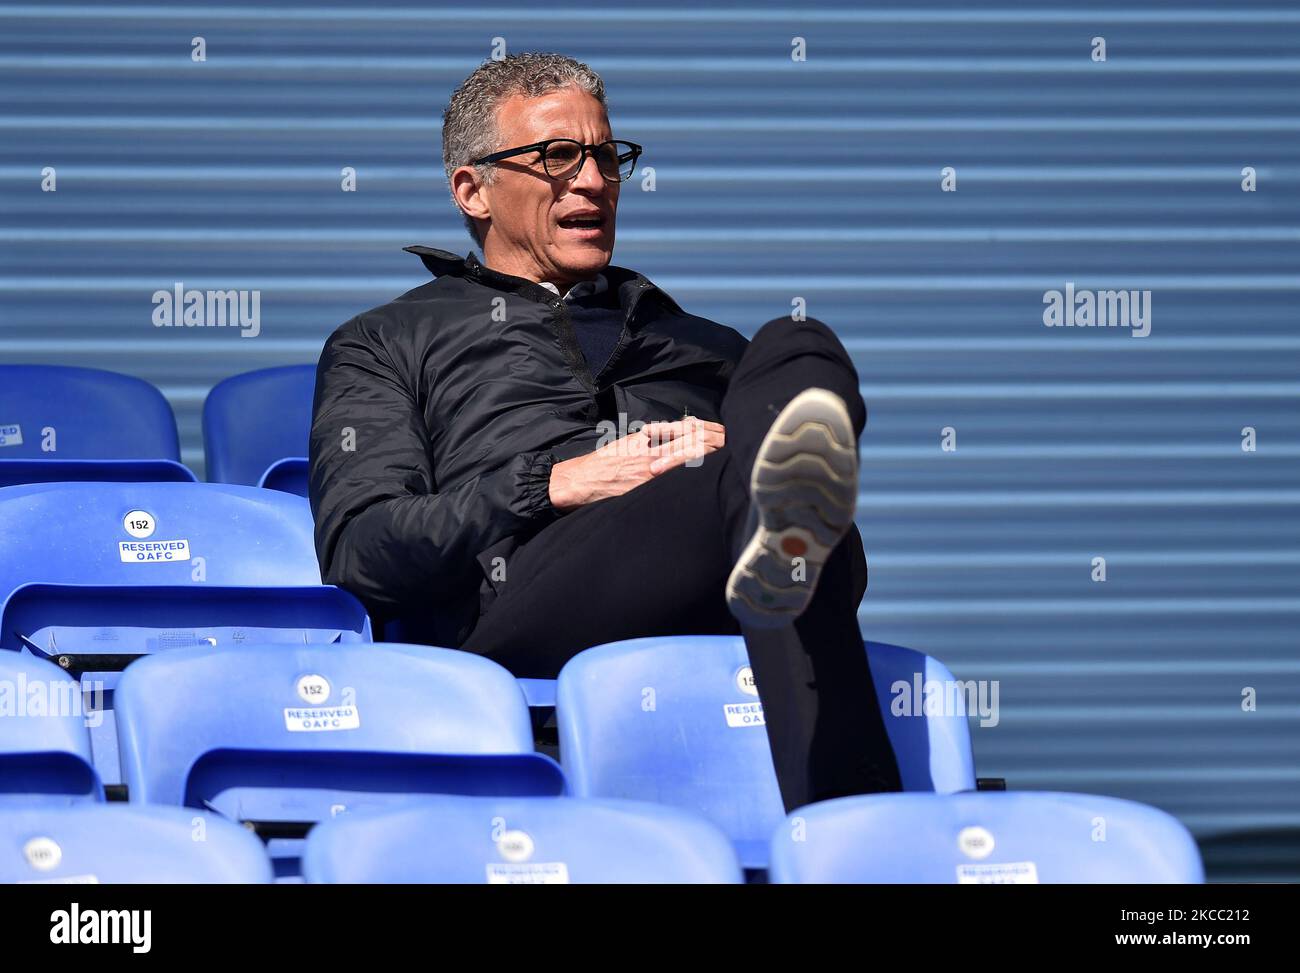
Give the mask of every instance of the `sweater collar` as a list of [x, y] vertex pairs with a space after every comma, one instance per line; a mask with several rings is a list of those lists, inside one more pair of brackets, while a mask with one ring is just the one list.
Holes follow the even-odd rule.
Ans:
[[565, 293], [561, 294], [557, 286], [549, 282], [540, 282], [540, 286], [552, 291], [555, 295], [568, 302], [600, 294], [608, 290], [608, 284], [604, 275], [599, 273], [591, 280], [579, 281], [566, 289]]

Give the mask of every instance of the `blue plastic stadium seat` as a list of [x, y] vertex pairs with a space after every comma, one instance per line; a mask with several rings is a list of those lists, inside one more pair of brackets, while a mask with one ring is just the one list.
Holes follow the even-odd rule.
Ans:
[[21, 483], [63, 480], [194, 480], [193, 474], [181, 464], [176, 424], [170, 405], [156, 387], [138, 378], [98, 369], [39, 365], [0, 365], [0, 487]]
[[153, 806], [141, 807], [109, 804], [70, 808], [0, 809], [0, 883], [85, 883], [108, 884], [139, 883], [182, 884], [266, 883], [272, 880], [272, 865], [260, 841], [244, 829], [209, 813]]
[[274, 491], [231, 485], [187, 483], [85, 483], [36, 483], [0, 489], [0, 523], [7, 525], [0, 537], [0, 597], [24, 583], [164, 585], [320, 585], [320, 575], [313, 542], [313, 520], [306, 500]]
[[554, 709], [556, 704], [556, 680], [535, 678], [522, 678], [518, 680], [530, 708]]
[[[0, 490], [0, 523], [18, 526], [0, 532], [0, 647], [64, 662], [68, 670], [106, 691], [105, 721], [91, 729], [96, 766], [105, 784], [119, 782], [112, 697], [119, 671], [135, 657], [179, 646], [288, 641], [294, 644], [369, 641], [372, 633], [363, 607], [347, 592], [321, 584], [312, 538], [313, 526], [307, 502], [299, 497], [241, 486], [188, 483], [73, 483], [20, 486]], [[152, 533], [138, 525], [148, 520]]]
[[[766, 863], [772, 830], [785, 815], [757, 697], [741, 688], [752, 681], [743, 638], [730, 636], [693, 636], [637, 639], [595, 647], [579, 654], [563, 668], [557, 684], [557, 710], [560, 750], [572, 791], [576, 796], [622, 798], [676, 805], [703, 814], [729, 834], [746, 868], [762, 868]], [[882, 643], [866, 644], [875, 686], [906, 790], [952, 792], [976, 787], [968, 724], [960, 701], [945, 715], [893, 715], [894, 695], [934, 681], [950, 687], [953, 676], [940, 662], [911, 650]]]
[[728, 838], [706, 820], [678, 809], [635, 802], [539, 798], [439, 797], [397, 811], [341, 816], [312, 830], [303, 853], [303, 878], [314, 883], [455, 883], [459, 884], [738, 883], [743, 877]]
[[265, 489], [272, 489], [307, 497], [309, 484], [309, 460], [303, 457], [283, 459], [275, 463], [265, 471], [257, 485]]
[[881, 794], [832, 800], [798, 809], [775, 831], [771, 848], [770, 881], [784, 883], [888, 883], [999, 884], [1116, 883], [1120, 884], [1203, 883], [1203, 866], [1192, 834], [1176, 819], [1150, 806], [1119, 799], [1080, 794], [1041, 792], [983, 792], [954, 794]]
[[[268, 477], [267, 487], [284, 490], [289, 485], [303, 484], [300, 494], [305, 496], [305, 469], [312, 414], [316, 365], [291, 365], [255, 371], [227, 378], [213, 387], [203, 406], [203, 433], [208, 481], [259, 486]], [[296, 459], [297, 463], [283, 469], [273, 470], [281, 460]]]
[[269, 837], [301, 838], [302, 827], [346, 812], [388, 807], [434, 793], [554, 796], [565, 792], [563, 773], [554, 761], [534, 751], [527, 707], [516, 681], [503, 667], [471, 653], [420, 646], [379, 643], [323, 646], [245, 646], [211, 650], [181, 649], [144, 658], [124, 672], [117, 690], [117, 722], [123, 774], [131, 801], [209, 808], [237, 820], [253, 822]]
[[78, 681], [53, 664], [18, 653], [0, 652], [0, 808], [16, 805], [56, 806], [103, 800], [103, 788], [93, 766], [89, 725], [102, 718], [101, 702], [84, 696]]

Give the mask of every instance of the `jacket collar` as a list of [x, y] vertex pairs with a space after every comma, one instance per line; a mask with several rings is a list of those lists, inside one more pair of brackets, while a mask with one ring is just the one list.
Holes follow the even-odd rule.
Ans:
[[[553, 304], [560, 299], [549, 289], [527, 279], [495, 271], [482, 263], [472, 252], [462, 258], [448, 251], [417, 245], [405, 247], [404, 251], [419, 256], [427, 269], [436, 276], [452, 276], [461, 277], [541, 303]], [[630, 314], [632, 308], [647, 293], [653, 293], [677, 313], [685, 313], [673, 298], [643, 275], [625, 268], [608, 265], [602, 271], [610, 288], [619, 290], [620, 301]]]

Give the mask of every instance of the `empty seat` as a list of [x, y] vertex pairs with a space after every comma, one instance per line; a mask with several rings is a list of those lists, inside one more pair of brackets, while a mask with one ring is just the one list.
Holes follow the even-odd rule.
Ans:
[[250, 822], [269, 836], [301, 837], [306, 825], [349, 811], [409, 802], [413, 794], [556, 795], [564, 792], [564, 777], [555, 761], [534, 752], [527, 706], [516, 682], [505, 669], [484, 658], [454, 650], [383, 643], [322, 646], [245, 646], [211, 650], [182, 649], [141, 659], [123, 674], [117, 690], [117, 722], [123, 773], [132, 801], [211, 808], [233, 819]]
[[40, 805], [45, 807], [103, 800], [103, 788], [93, 766], [89, 725], [102, 719], [102, 701], [84, 696], [79, 682], [55, 665], [20, 653], [0, 651], [0, 807]]
[[291, 493], [304, 497], [308, 497], [309, 477], [309, 460], [305, 458], [288, 458], [273, 463], [264, 473], [256, 485], [263, 488]]
[[193, 473], [181, 464], [175, 419], [167, 401], [156, 387], [138, 378], [98, 369], [39, 365], [0, 365], [0, 485], [71, 480], [161, 480], [194, 481]]
[[0, 521], [7, 527], [0, 537], [0, 598], [24, 583], [163, 585], [320, 585], [320, 575], [313, 542], [314, 525], [307, 501], [281, 493], [233, 485], [186, 483], [84, 483], [33, 484], [0, 489]]
[[203, 406], [203, 431], [207, 480], [214, 482], [260, 485], [306, 495], [306, 467], [315, 382], [316, 365], [291, 365], [250, 372], [223, 380], [212, 388]]
[[0, 883], [39, 882], [80, 883], [154, 883], [171, 884], [265, 883], [272, 879], [271, 863], [260, 841], [244, 829], [207, 813], [163, 807], [139, 807], [109, 804], [71, 808], [0, 809]]
[[[785, 815], [743, 638], [728, 636], [642, 638], [595, 647], [577, 655], [560, 672], [556, 694], [561, 758], [575, 796], [622, 798], [670, 804], [700, 812], [733, 839], [745, 867], [762, 868], [766, 863], [772, 829]], [[918, 684], [952, 685], [952, 675], [940, 662], [911, 650], [882, 643], [867, 643], [873, 679], [905, 789], [947, 792], [975, 788], [974, 764], [965, 712], [960, 704], [940, 715], [893, 715], [891, 704], [898, 684], [905, 684], [909, 695]]]
[[743, 877], [728, 838], [707, 821], [678, 809], [633, 802], [540, 798], [440, 797], [392, 812], [342, 815], [312, 830], [303, 853], [303, 878], [315, 883], [456, 883], [465, 884], [736, 883]]
[[775, 831], [771, 848], [770, 881], [784, 883], [937, 883], [941, 884], [1156, 883], [1203, 883], [1202, 861], [1190, 832], [1176, 819], [1158, 809], [1130, 801], [1082, 794], [1040, 792], [987, 792], [951, 794], [881, 794], [832, 800], [798, 809]]
[[118, 783], [112, 695], [118, 672], [138, 656], [177, 646], [286, 641], [296, 644], [370, 640], [372, 633], [363, 607], [347, 592], [320, 584], [310, 511], [305, 499], [248, 487], [191, 483], [69, 483], [20, 486], [0, 490], [0, 522], [16, 526], [0, 533], [0, 648], [24, 651], [62, 664], [69, 671], [106, 689], [106, 720], [92, 728], [96, 766], [104, 783]]

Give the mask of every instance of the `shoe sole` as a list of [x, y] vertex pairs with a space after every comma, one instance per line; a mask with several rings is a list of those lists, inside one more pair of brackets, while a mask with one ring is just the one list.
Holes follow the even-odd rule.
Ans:
[[[822, 567], [836, 545], [853, 524], [858, 488], [858, 459], [856, 439], [847, 408], [839, 395], [814, 387], [799, 394], [777, 416], [758, 450], [751, 477], [750, 491], [759, 526], [734, 565], [725, 590], [729, 611], [744, 625], [763, 629], [788, 625], [805, 610], [813, 595]], [[798, 572], [795, 558], [803, 558], [803, 572]]]

